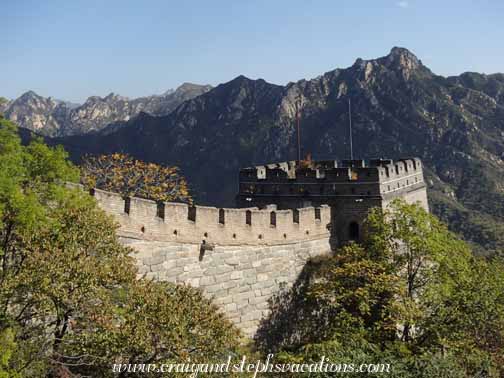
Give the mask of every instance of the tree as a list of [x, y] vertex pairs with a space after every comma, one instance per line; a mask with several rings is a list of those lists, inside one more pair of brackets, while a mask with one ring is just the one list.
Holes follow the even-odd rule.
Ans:
[[394, 301], [398, 294], [398, 280], [394, 273], [392, 264], [383, 256], [373, 258], [359, 245], [352, 243], [336, 251], [334, 256], [313, 259], [304, 270], [293, 287], [278, 294], [270, 301], [271, 314], [262, 323], [256, 336], [257, 345], [265, 352], [275, 352], [282, 349], [292, 350], [306, 345], [334, 340], [354, 339], [365, 340], [379, 344], [394, 340], [396, 331], [396, 322]]
[[429, 288], [434, 285], [440, 272], [449, 269], [461, 274], [468, 269], [471, 259], [471, 254], [467, 245], [450, 232], [437, 218], [417, 205], [410, 205], [401, 200], [395, 200], [386, 210], [378, 209], [372, 209], [366, 221], [367, 236], [363, 244], [371, 255], [384, 255], [392, 261], [394, 271], [401, 283], [401, 294], [399, 298], [402, 323], [400, 332], [402, 340], [409, 341], [413, 336], [417, 319], [428, 309], [422, 307], [422, 298]]
[[177, 167], [173, 166], [165, 167], [152, 163], [146, 163], [124, 154], [115, 153], [110, 155], [92, 156], [88, 156], [84, 157], [81, 167], [82, 177], [83, 184], [90, 188], [95, 188], [116, 192], [126, 196], [133, 196], [150, 199], [156, 201], [179, 201], [192, 203], [192, 201], [185, 178], [181, 176]]
[[37, 139], [27, 146], [21, 145], [14, 126], [5, 120], [0, 120], [0, 346], [0, 374], [9, 377], [71, 377], [82, 372], [92, 372], [92, 376], [107, 376], [112, 374], [111, 365], [114, 361], [130, 361], [147, 362], [151, 358], [164, 362], [172, 358], [180, 362], [194, 355], [183, 351], [197, 351], [198, 355], [217, 359], [235, 347], [237, 331], [197, 289], [178, 287], [174, 285], [137, 280], [137, 271], [129, 248], [120, 244], [115, 232], [118, 225], [98, 207], [94, 199], [83, 191], [68, 188], [64, 183], [78, 180], [78, 170], [67, 161], [65, 152], [60, 148], [49, 148]]
[[474, 256], [467, 245], [453, 234], [435, 217], [420, 207], [397, 200], [385, 211], [373, 210], [367, 220], [367, 236], [363, 246], [373, 255], [383, 250], [389, 256], [400, 284], [400, 288], [396, 303], [399, 329], [399, 338], [417, 355], [427, 352], [452, 356], [466, 373], [471, 375], [496, 374], [496, 369], [502, 369], [502, 351], [504, 344], [504, 266], [500, 260], [488, 261]]
[[[187, 286], [141, 280], [114, 293], [114, 299], [108, 307], [101, 306], [99, 312], [92, 315], [99, 319], [91, 324], [79, 323], [76, 327], [76, 332], [79, 336], [78, 349], [69, 344], [67, 354], [76, 355], [82, 350], [94, 350], [93, 356], [83, 356], [79, 362], [84, 366], [78, 371], [86, 375], [95, 376], [97, 371], [104, 377], [128, 377], [127, 370], [114, 373], [111, 368], [111, 362], [125, 366], [132, 364], [179, 364], [183, 362], [200, 363], [221, 363], [226, 361], [229, 356], [234, 354], [238, 345], [238, 332], [210, 300], [203, 297], [200, 290]], [[145, 371], [141, 376], [156, 377], [160, 374], [153, 372], [148, 375]], [[180, 374], [182, 378], [188, 374]], [[171, 373], [174, 377], [179, 375]]]
[[387, 209], [373, 209], [366, 220], [362, 245], [350, 244], [336, 251], [334, 256], [326, 259], [313, 271], [303, 292], [307, 309], [293, 317], [291, 327], [303, 329], [304, 338], [297, 344], [280, 343], [280, 357], [284, 362], [309, 361], [317, 362], [323, 356], [336, 361], [359, 362], [390, 361], [397, 377], [472, 377], [476, 376], [499, 377], [504, 376], [502, 351], [504, 347], [504, 265], [499, 259], [487, 261], [472, 255], [468, 247], [435, 218], [420, 207], [397, 200]]

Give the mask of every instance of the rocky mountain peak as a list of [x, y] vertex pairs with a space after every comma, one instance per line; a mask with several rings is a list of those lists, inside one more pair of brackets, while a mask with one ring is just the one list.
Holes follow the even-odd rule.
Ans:
[[377, 59], [376, 61], [390, 69], [395, 70], [401, 72], [405, 79], [409, 79], [411, 75], [414, 71], [423, 70], [429, 71], [416, 56], [412, 52], [405, 48], [399, 47], [393, 47], [388, 55], [384, 57]]
[[239, 75], [225, 84], [232, 86], [238, 86], [251, 83], [253, 80], [243, 75]]
[[171, 92], [167, 92], [166, 94], [171, 94], [175, 92], [179, 92], [179, 93], [183, 92], [186, 93], [192, 91], [204, 89], [202, 90], [208, 90], [212, 88], [210, 85], [204, 85], [204, 86], [192, 83], [186, 82], [184, 82], [184, 83], [177, 87], [175, 91], [171, 90]]
[[22, 99], [38, 98], [42, 96], [40, 96], [32, 90], [29, 90], [22, 94], [19, 98]]
[[405, 48], [399, 47], [393, 47], [390, 52], [386, 57], [388, 62], [392, 64], [396, 64], [402, 67], [412, 67], [417, 68], [422, 64], [420, 60], [412, 52]]
[[32, 106], [47, 106], [56, 105], [56, 102], [51, 99], [51, 97], [45, 98], [39, 95], [33, 91], [29, 90], [21, 95], [19, 98], [13, 101], [13, 104], [17, 105], [22, 104], [24, 103], [29, 104]]

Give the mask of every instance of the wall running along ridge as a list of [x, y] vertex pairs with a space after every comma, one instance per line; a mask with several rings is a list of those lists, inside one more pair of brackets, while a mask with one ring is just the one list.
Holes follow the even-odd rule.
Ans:
[[331, 253], [330, 236], [331, 209], [327, 206], [303, 208], [298, 210], [277, 210], [273, 205], [260, 211], [256, 208], [242, 209], [222, 209], [174, 203], [157, 204], [156, 202], [137, 198], [124, 199], [118, 194], [95, 189], [91, 191], [102, 209], [113, 216], [120, 225], [118, 232], [121, 242], [133, 248], [140, 275], [150, 279], [188, 284], [202, 289], [207, 297], [213, 297], [215, 302], [248, 337], [254, 334], [261, 319], [268, 314], [268, 300], [281, 286], [293, 284], [309, 258]]

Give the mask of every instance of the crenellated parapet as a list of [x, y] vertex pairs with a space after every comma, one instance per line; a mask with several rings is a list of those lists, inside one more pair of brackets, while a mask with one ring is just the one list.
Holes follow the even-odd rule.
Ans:
[[329, 226], [331, 216], [330, 208], [326, 206], [304, 208], [297, 210], [277, 210], [275, 206], [260, 210], [254, 207], [237, 209], [233, 208], [222, 208], [199, 206], [191, 206], [181, 203], [157, 203], [153, 201], [134, 197], [124, 198], [119, 194], [96, 189], [90, 192], [96, 199], [102, 209], [115, 217], [121, 227], [119, 231], [121, 236], [147, 240], [162, 241], [170, 241], [184, 243], [195, 243], [200, 244], [203, 240], [207, 243], [221, 245], [270, 245], [285, 244], [327, 237], [329, 233]]
[[395, 161], [383, 159], [368, 160], [316, 161], [299, 162], [293, 161], [240, 169], [239, 184], [239, 190], [237, 201], [239, 207], [245, 207], [249, 205], [261, 207], [271, 203], [276, 204], [281, 208], [303, 207], [303, 203], [329, 203], [338, 198], [350, 200], [355, 197], [382, 200], [387, 200], [408, 191], [425, 187], [422, 164], [419, 158], [408, 158]]
[[342, 182], [351, 181], [368, 181], [384, 180], [406, 176], [415, 173], [422, 173], [422, 165], [420, 159], [416, 158], [406, 158], [395, 161], [388, 159], [358, 160], [346, 160], [338, 161], [334, 160], [324, 161], [308, 161], [304, 162], [292, 161], [270, 164], [259, 166], [244, 168], [240, 170], [240, 181], [254, 182], [289, 182], [293, 183], [298, 181], [304, 183], [330, 179], [332, 181]]

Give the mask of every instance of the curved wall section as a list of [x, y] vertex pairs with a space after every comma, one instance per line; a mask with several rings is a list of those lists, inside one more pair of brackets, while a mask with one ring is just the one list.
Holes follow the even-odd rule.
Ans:
[[331, 220], [331, 212], [329, 206], [278, 211], [272, 206], [261, 211], [256, 208], [242, 209], [222, 209], [174, 203], [157, 204], [152, 201], [136, 198], [125, 199], [117, 194], [95, 189], [92, 193], [101, 208], [115, 217], [120, 226], [118, 232], [121, 242], [133, 248], [140, 275], [150, 279], [187, 284], [201, 288], [205, 295], [211, 298], [246, 335], [253, 336], [261, 319], [268, 314], [268, 299], [282, 287], [292, 285], [308, 260], [312, 257], [331, 253], [329, 224]]
[[120, 224], [120, 235], [146, 240], [161, 241], [169, 241], [187, 243], [200, 243], [204, 240], [208, 243], [223, 245], [275, 245], [292, 243], [329, 237], [329, 225], [331, 221], [331, 211], [329, 206], [323, 205], [317, 208], [309, 207], [296, 210], [277, 210], [273, 207], [261, 210], [255, 208], [227, 209], [199, 206], [191, 207], [186, 204], [174, 203], [168, 203], [158, 204], [153, 201], [137, 198], [124, 199], [118, 194], [95, 189], [93, 193], [100, 206], [106, 211], [114, 216]]

